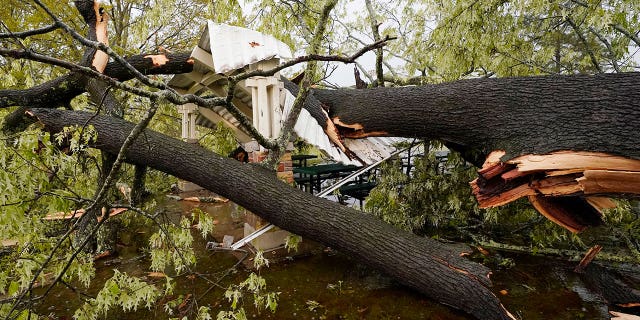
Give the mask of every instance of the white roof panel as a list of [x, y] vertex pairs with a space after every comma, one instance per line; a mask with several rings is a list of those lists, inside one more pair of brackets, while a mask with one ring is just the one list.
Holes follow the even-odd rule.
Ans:
[[208, 27], [211, 51], [215, 72], [220, 73], [224, 73], [241, 68], [247, 65], [272, 58], [291, 59], [293, 55], [290, 48], [285, 44], [272, 36], [256, 31], [240, 27], [216, 23], [212, 21], [208, 21]]

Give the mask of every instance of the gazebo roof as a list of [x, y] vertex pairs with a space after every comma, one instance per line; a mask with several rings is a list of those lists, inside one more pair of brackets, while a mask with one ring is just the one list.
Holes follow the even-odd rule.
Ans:
[[[170, 86], [184, 93], [202, 94], [209, 91], [220, 96], [225, 96], [226, 75], [242, 72], [253, 64], [273, 59], [292, 59], [292, 52], [288, 46], [271, 36], [250, 29], [214, 23], [209, 21], [197, 45], [192, 52], [194, 67], [193, 72], [174, 76], [169, 82]], [[295, 133], [301, 138], [323, 151], [336, 161], [351, 164], [370, 164], [387, 157], [397, 149], [392, 145], [404, 139], [396, 138], [371, 138], [354, 140], [346, 139], [343, 144], [359, 159], [351, 159], [337, 146], [331, 142], [320, 123], [327, 119], [317, 119], [311, 114], [320, 114], [303, 109], [294, 128]], [[217, 122], [222, 121], [234, 130], [239, 141], [244, 143], [251, 140], [249, 134], [242, 129], [238, 120], [221, 105], [211, 109], [198, 108], [200, 114], [196, 121], [198, 125], [213, 127]], [[253, 107], [251, 91], [242, 81], [237, 87], [233, 103], [249, 118], [253, 117]], [[281, 99], [284, 109], [282, 114], [287, 115], [295, 97], [285, 88]]]

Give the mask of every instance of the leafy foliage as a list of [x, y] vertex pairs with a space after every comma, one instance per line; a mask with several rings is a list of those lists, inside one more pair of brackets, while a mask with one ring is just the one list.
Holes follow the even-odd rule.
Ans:
[[153, 286], [139, 279], [120, 272], [116, 269], [114, 276], [106, 282], [103, 289], [98, 293], [97, 297], [88, 301], [74, 314], [74, 318], [78, 320], [91, 320], [96, 319], [102, 315], [106, 315], [109, 310], [116, 306], [121, 306], [124, 311], [135, 310], [140, 307], [150, 308], [160, 294], [159, 290]]
[[366, 211], [397, 227], [420, 234], [457, 240], [506, 243], [530, 247], [534, 250], [546, 248], [585, 250], [592, 243], [607, 243], [609, 250], [632, 253], [636, 258], [640, 257], [639, 251], [640, 235], [636, 215], [627, 201], [621, 201], [617, 207], [605, 213], [608, 227], [598, 229], [579, 235], [573, 234], [541, 216], [525, 199], [497, 208], [479, 209], [467, 184], [476, 177], [476, 168], [467, 164], [457, 153], [450, 153], [446, 160], [438, 159], [436, 155], [442, 146], [435, 142], [426, 153], [415, 158], [412, 168], [408, 174], [405, 158], [405, 167], [399, 158], [383, 166], [377, 187], [373, 189], [365, 206]]
[[433, 227], [464, 224], [469, 220], [473, 219], [478, 220], [480, 213], [468, 187], [468, 182], [472, 180], [475, 175], [475, 170], [456, 154], [451, 154], [444, 162], [436, 157], [438, 148], [431, 148], [424, 155], [414, 159], [413, 169], [402, 166], [400, 158], [384, 166], [377, 186], [371, 193], [365, 207], [368, 212], [380, 217], [387, 222], [409, 231], [422, 232], [427, 225]]
[[274, 313], [276, 311], [279, 292], [266, 292], [266, 283], [265, 279], [255, 273], [251, 273], [248, 278], [239, 284], [230, 286], [225, 293], [225, 298], [227, 298], [231, 305], [231, 311], [220, 311], [217, 316], [217, 320], [226, 319], [246, 319], [246, 312], [244, 309], [243, 303], [245, 295], [249, 295], [253, 300], [253, 304], [257, 312], [267, 309]]

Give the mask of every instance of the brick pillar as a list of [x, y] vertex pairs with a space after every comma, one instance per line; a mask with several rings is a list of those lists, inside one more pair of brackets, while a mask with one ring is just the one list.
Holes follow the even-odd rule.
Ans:
[[293, 175], [293, 165], [290, 151], [286, 151], [285, 155], [281, 159], [278, 166], [277, 171], [277, 177], [281, 180], [289, 184], [293, 184], [294, 180]]
[[[291, 151], [287, 150], [281, 159], [278, 165], [277, 172], [277, 177], [281, 180], [292, 185], [293, 181], [293, 167], [291, 155]], [[259, 163], [266, 159], [268, 155], [268, 151], [260, 150], [249, 151], [250, 147], [244, 149], [248, 151], [248, 161], [252, 163]]]
[[[254, 247], [263, 250], [267, 250], [278, 247], [284, 244], [286, 238], [290, 233], [284, 230], [277, 228], [275, 228], [251, 242]], [[293, 183], [293, 171], [291, 155], [291, 151], [286, 151], [285, 155], [282, 157], [277, 169], [277, 177], [281, 180], [287, 183]], [[244, 235], [246, 236], [258, 229], [267, 224], [268, 222], [252, 213], [247, 211], [245, 220]], [[255, 150], [248, 152], [249, 162], [257, 163], [263, 161], [268, 155], [268, 151]], [[249, 145], [247, 149], [252, 149]]]

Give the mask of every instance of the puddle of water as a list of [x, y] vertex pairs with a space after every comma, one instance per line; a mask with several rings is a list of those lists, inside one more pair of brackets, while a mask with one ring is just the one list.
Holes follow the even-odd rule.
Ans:
[[[436, 303], [406, 288], [396, 284], [390, 279], [336, 252], [320, 248], [319, 253], [305, 257], [285, 260], [265, 269], [260, 273], [266, 278], [268, 290], [281, 292], [276, 314], [268, 312], [256, 313], [250, 301], [245, 301], [245, 309], [249, 318], [270, 319], [470, 319], [470, 317]], [[522, 319], [604, 319], [607, 307], [593, 295], [571, 271], [574, 265], [547, 258], [512, 256], [516, 264], [514, 268], [495, 272], [493, 276], [494, 290], [507, 309]], [[143, 276], [147, 274], [149, 263], [147, 258], [140, 253], [138, 246], [145, 246], [138, 233], [120, 235], [126, 245], [117, 257], [97, 263], [97, 276], [89, 292], [95, 294], [113, 273], [112, 268], [134, 275]], [[214, 317], [220, 310], [229, 310], [229, 304], [223, 297], [224, 291], [229, 285], [244, 280], [249, 273], [242, 266], [220, 281], [219, 286], [209, 290], [211, 285], [199, 278], [178, 277], [174, 296], [191, 294], [197, 298], [199, 306], [210, 306]], [[244, 219], [243, 211], [234, 204], [201, 204], [167, 201], [166, 207], [177, 215], [197, 207], [210, 214], [218, 221], [213, 239], [208, 240], [220, 242], [225, 234], [231, 234], [237, 239], [241, 238]], [[199, 259], [196, 271], [215, 281], [239, 260], [229, 252], [212, 252], [205, 249], [206, 243], [198, 234], [194, 233], [196, 251]], [[69, 319], [81, 302], [76, 294], [58, 285], [57, 290], [44, 300], [38, 311], [42, 314], [51, 314], [53, 319]], [[158, 303], [155, 308], [125, 314], [120, 311], [111, 312], [107, 318], [136, 319], [164, 317], [163, 303]]]
[[[578, 276], [572, 270], [576, 264], [545, 257], [520, 256], [515, 255], [511, 257], [516, 261], [516, 265], [511, 269], [494, 272], [492, 279], [494, 287], [505, 307], [522, 319], [607, 319], [607, 305], [595, 299], [583, 299], [588, 296], [592, 297], [596, 296], [581, 281]], [[506, 294], [501, 293], [500, 290], [506, 290]]]

